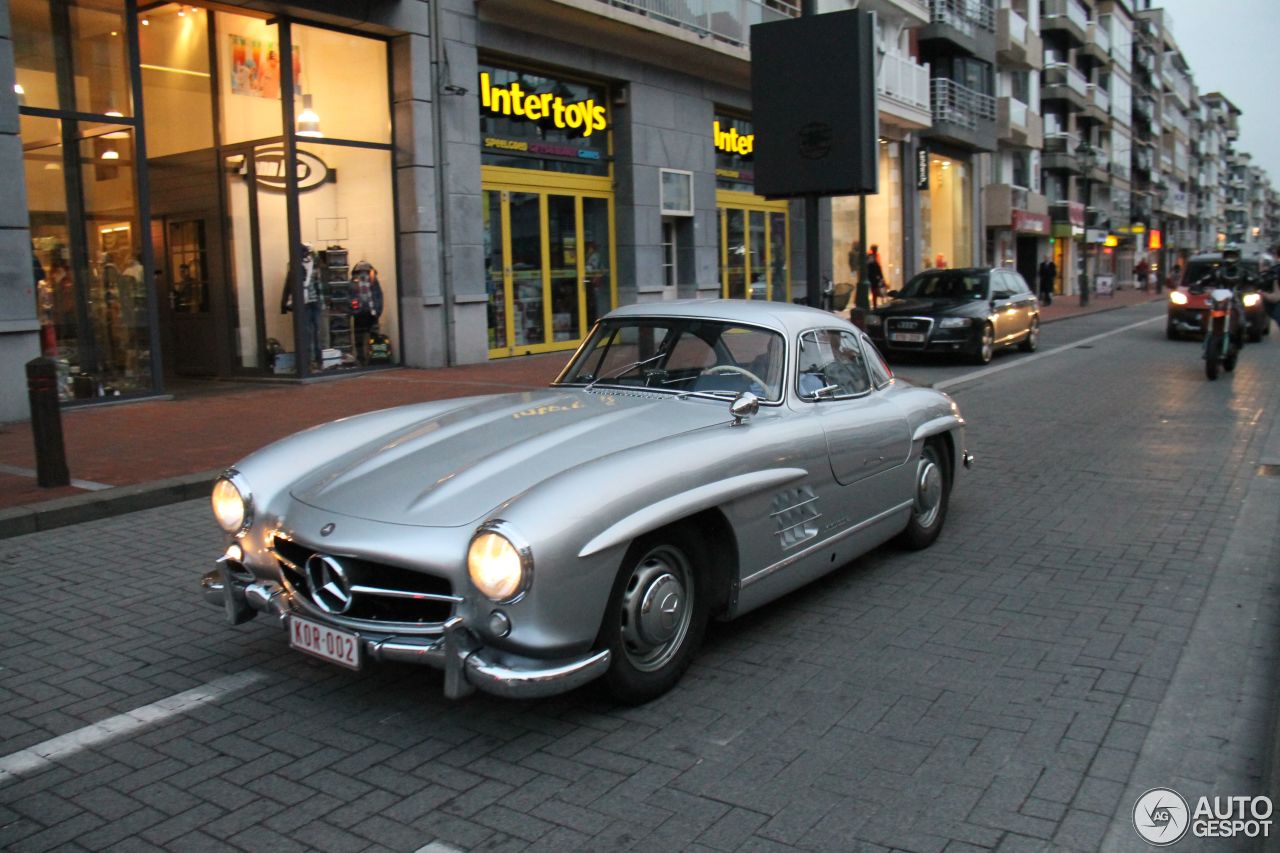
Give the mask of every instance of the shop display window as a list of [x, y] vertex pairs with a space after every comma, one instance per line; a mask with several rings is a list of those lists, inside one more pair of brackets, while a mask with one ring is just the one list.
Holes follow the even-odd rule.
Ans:
[[13, 35], [15, 67], [20, 106], [126, 117], [134, 114], [129, 74], [128, 46], [123, 0], [73, 0], [63, 3], [50, 3], [45, 0], [9, 0]]
[[[880, 141], [878, 193], [865, 196], [866, 212], [866, 252], [875, 248], [887, 289], [900, 289], [904, 283], [903, 242], [903, 174], [902, 147], [900, 143], [884, 140]], [[832, 199], [833, 282], [838, 307], [856, 294], [860, 266], [859, 251], [859, 221], [861, 201], [859, 196], [845, 196]]]
[[206, 10], [177, 4], [167, 4], [150, 9], [140, 17], [139, 38], [148, 157], [153, 160], [171, 155], [211, 148], [214, 144], [213, 101], [208, 34], [209, 14]]
[[[294, 25], [292, 29], [293, 48], [294, 110], [298, 134], [321, 139], [325, 137], [387, 144], [391, 142], [390, 99], [369, 97], [371, 92], [386, 92], [388, 88], [387, 43], [308, 26]], [[308, 109], [312, 117], [303, 117]]]
[[971, 182], [968, 163], [949, 156], [932, 154], [929, 163], [929, 189], [921, 194], [921, 269], [972, 266], [972, 209]]
[[281, 96], [281, 65], [278, 26], [274, 23], [263, 19], [218, 11], [215, 17], [218, 46], [219, 68], [219, 92], [221, 107], [222, 141], [225, 145], [280, 136], [283, 131]]

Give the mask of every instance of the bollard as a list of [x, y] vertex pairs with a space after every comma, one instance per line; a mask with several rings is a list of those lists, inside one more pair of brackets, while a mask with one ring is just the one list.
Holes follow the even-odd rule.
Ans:
[[32, 431], [35, 443], [38, 486], [48, 488], [70, 485], [70, 479], [66, 459], [62, 427], [57, 378], [57, 364], [53, 359], [42, 357], [29, 361], [26, 365]]

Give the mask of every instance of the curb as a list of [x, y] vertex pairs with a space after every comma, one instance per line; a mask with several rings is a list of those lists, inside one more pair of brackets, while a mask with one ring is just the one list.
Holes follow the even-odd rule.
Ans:
[[1106, 307], [1089, 310], [1047, 319], [1041, 318], [1041, 324], [1045, 325], [1066, 320], [1078, 318], [1133, 307], [1137, 307], [1150, 304], [1157, 301], [1162, 301], [1163, 297], [1156, 296], [1144, 302], [1139, 302], [1116, 305], [1109, 305]]
[[20, 507], [0, 510], [0, 539], [24, 535], [208, 496], [214, 481], [222, 472], [222, 468], [165, 479], [116, 487], [107, 490], [66, 497]]

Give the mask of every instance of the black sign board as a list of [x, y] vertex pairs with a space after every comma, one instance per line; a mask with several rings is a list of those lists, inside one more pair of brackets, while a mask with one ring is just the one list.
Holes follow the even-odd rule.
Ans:
[[922, 146], [917, 149], [916, 158], [916, 186], [918, 190], [925, 190], [929, 189], [929, 172], [930, 152], [927, 147]]
[[751, 29], [753, 122], [755, 131], [755, 192], [768, 197], [823, 196], [878, 192], [878, 125], [874, 64], [874, 23], [871, 13], [849, 10], [754, 25]]

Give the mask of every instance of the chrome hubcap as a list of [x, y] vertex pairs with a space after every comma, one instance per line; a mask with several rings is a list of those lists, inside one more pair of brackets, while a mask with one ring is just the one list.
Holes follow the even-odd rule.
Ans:
[[982, 350], [982, 356], [984, 360], [990, 360], [993, 354], [994, 338], [993, 332], [989, 329], [984, 329], [983, 333], [981, 346]]
[[668, 663], [680, 647], [688, 631], [691, 615], [689, 596], [692, 585], [691, 571], [683, 555], [677, 550], [665, 546], [656, 548], [639, 561], [628, 580], [621, 603], [621, 635], [626, 654], [631, 664], [639, 670], [652, 671]]
[[923, 527], [927, 528], [933, 525], [937, 519], [941, 507], [943, 490], [943, 477], [939, 466], [931, 459], [926, 456], [921, 458], [918, 466], [917, 479], [917, 491], [915, 499], [915, 510], [918, 523]]

